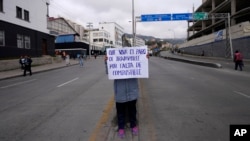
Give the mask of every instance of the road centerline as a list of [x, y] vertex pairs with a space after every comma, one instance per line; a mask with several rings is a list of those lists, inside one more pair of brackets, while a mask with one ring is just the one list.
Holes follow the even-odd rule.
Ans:
[[247, 98], [250, 98], [250, 96], [246, 94], [236, 91], [234, 91], [234, 92]]
[[75, 78], [71, 80], [61, 84], [56, 87], [61, 87], [74, 81], [80, 78], [77, 78], [79, 77]]

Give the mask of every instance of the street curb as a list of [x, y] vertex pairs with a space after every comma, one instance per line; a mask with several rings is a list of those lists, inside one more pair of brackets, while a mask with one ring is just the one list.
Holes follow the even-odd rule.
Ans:
[[192, 64], [204, 66], [208, 67], [217, 68], [222, 68], [222, 65], [218, 63], [205, 62], [194, 60], [190, 60], [178, 58], [165, 56], [161, 56], [162, 58], [170, 60], [178, 61]]

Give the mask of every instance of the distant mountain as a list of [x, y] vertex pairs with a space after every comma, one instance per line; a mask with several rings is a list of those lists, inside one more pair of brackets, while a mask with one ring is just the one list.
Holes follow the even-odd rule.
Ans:
[[[171, 39], [167, 38], [162, 38], [164, 39], [160, 38], [157, 38], [153, 36], [150, 36], [137, 34], [136, 36], [145, 40], [146, 41], [148, 41], [154, 39], [158, 41], [164, 41], [168, 42], [172, 44], [179, 44], [184, 43], [186, 39], [182, 38]], [[131, 34], [127, 34], [126, 32], [126, 36], [129, 38], [133, 38], [133, 35]]]

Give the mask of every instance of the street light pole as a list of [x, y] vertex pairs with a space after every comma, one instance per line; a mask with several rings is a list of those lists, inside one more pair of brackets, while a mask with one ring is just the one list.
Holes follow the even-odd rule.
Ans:
[[174, 43], [173, 45], [175, 38], [175, 31], [171, 29], [168, 29], [168, 31], [172, 31], [174, 36], [173, 38], [172, 49], [174, 47]]
[[134, 9], [134, 0], [132, 0], [132, 26], [133, 40], [133, 46], [135, 46], [135, 22]]
[[137, 27], [137, 22], [141, 22], [140, 17], [141, 16], [136, 16], [135, 19], [134, 24], [135, 22], [134, 27], [134, 41], [135, 47], [137, 45], [136, 41]]
[[90, 30], [92, 26], [93, 23], [89, 22], [88, 24], [87, 22], [87, 26], [89, 29], [89, 60], [91, 57], [91, 47], [90, 34]]
[[171, 29], [167, 29], [170, 31], [172, 31], [174, 36], [173, 39], [175, 39], [175, 31]]

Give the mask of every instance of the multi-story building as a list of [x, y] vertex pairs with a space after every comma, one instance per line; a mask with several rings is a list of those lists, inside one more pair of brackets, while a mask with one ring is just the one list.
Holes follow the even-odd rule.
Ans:
[[222, 13], [229, 14], [230, 21], [232, 26], [236, 25], [243, 22], [249, 21], [250, 12], [250, 1], [248, 0], [203, 0], [202, 4], [200, 7], [199, 6], [195, 12], [204, 12], [208, 13], [209, 16], [207, 20], [200, 20], [188, 21], [192, 23], [193, 23], [188, 29], [189, 33], [188, 40], [190, 40], [206, 35], [213, 33], [217, 31], [225, 29], [225, 20], [229, 19], [228, 18], [227, 15], [222, 14]]
[[110, 47], [112, 42], [110, 39], [110, 33], [107, 31], [103, 29], [97, 29], [99, 30], [91, 31], [90, 34], [91, 44], [93, 48], [93, 50], [97, 51], [101, 51], [102, 50], [106, 47]]
[[246, 58], [250, 58], [249, 46], [250, 42], [250, 1], [248, 0], [202, 0], [202, 4], [194, 11], [194, 13], [203, 12], [208, 14], [208, 19], [200, 20], [193, 20], [188, 22], [189, 27], [188, 28], [188, 33], [187, 42], [181, 45], [180, 46], [185, 53], [198, 54], [204, 51], [206, 56], [227, 57], [232, 57], [233, 52], [236, 50], [240, 50]]
[[[97, 54], [101, 54], [101, 52], [105, 46], [110, 46], [112, 42], [111, 40], [110, 42], [110, 33], [107, 31], [103, 29], [88, 27], [90, 28], [85, 28], [81, 25], [74, 22], [66, 19], [62, 17], [56, 18], [51, 17], [49, 18], [48, 19], [48, 30], [49, 28], [51, 34], [57, 36], [58, 42], [60, 39], [60, 43], [56, 42], [56, 49], [59, 50], [57, 47], [65, 49], [64, 45], [62, 45], [62, 40], [66, 39], [65, 40], [64, 44], [68, 46], [67, 50], [75, 48], [79, 48], [79, 44], [81, 48], [87, 49], [87, 54], [91, 53], [91, 55]], [[70, 39], [74, 36], [74, 40]], [[71, 40], [66, 40], [69, 39]]]
[[[135, 39], [135, 46], [145, 46], [145, 40], [143, 40], [143, 39], [136, 36]], [[130, 39], [131, 45], [133, 42], [133, 38]]]
[[83, 26], [80, 25], [73, 22], [74, 21], [66, 20], [65, 18], [61, 17], [56, 18], [52, 17], [49, 17], [48, 20], [48, 29], [50, 30], [50, 34], [54, 34], [52, 35], [56, 36], [55, 45], [55, 49], [57, 54], [61, 54], [65, 53], [71, 55], [69, 56], [74, 58], [78, 55], [76, 54], [82, 54], [87, 55], [89, 52], [89, 46], [86, 39], [85, 38], [85, 34], [84, 34], [86, 31]]
[[[132, 47], [133, 45], [133, 40], [134, 40], [133, 37], [132, 37], [128, 34], [123, 34], [123, 46], [128, 47]], [[146, 44], [145, 40], [137, 36], [135, 38], [135, 45], [133, 46], [138, 46], [137, 47], [141, 46], [145, 46]]]
[[[84, 48], [86, 49], [86, 45], [85, 44], [88, 44], [87, 54], [91, 53], [91, 55], [96, 54], [100, 54], [108, 47], [122, 47], [122, 41], [121, 36], [124, 34], [123, 29], [121, 26], [114, 22], [109, 22], [99, 23], [99, 27], [98, 28], [94, 28], [92, 27], [92, 23], [89, 23], [89, 27], [85, 28], [82, 25], [74, 23], [73, 21], [67, 20], [62, 17], [56, 18], [51, 17], [49, 18], [48, 19], [48, 28], [50, 31], [50, 33], [56, 36], [63, 35], [67, 35], [67, 34], [71, 37], [73, 36], [71, 35], [76, 35], [74, 41], [76, 42], [80, 42], [84, 43]], [[137, 41], [140, 42], [142, 41]]]
[[49, 31], [47, 28], [47, 15], [48, 17], [47, 9], [49, 4], [49, 0], [23, 0], [19, 1], [15, 0], [0, 0], [0, 57], [5, 58], [9, 57], [10, 58], [17, 57], [21, 55], [39, 56], [46, 55], [54, 55], [54, 36], [49, 35]]
[[124, 34], [124, 30], [121, 26], [114, 22], [100, 22], [99, 25], [99, 29], [102, 30], [108, 31], [110, 34], [110, 43], [112, 47], [116, 47], [117, 48], [122, 47], [122, 35]]
[[69, 24], [73, 22], [69, 22], [69, 20], [67, 20], [62, 17], [55, 18], [53, 17], [48, 17], [47, 27], [50, 33], [51, 34], [56, 36], [66, 34], [77, 34], [77, 31], [74, 29], [73, 24]]

